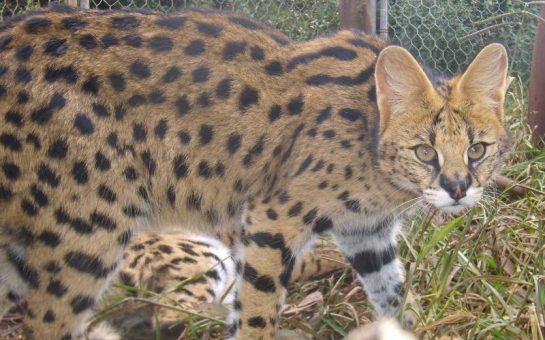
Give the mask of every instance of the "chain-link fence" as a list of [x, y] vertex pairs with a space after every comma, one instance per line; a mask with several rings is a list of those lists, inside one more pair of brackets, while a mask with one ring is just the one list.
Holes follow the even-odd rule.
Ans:
[[[524, 80], [528, 79], [534, 33], [537, 19], [535, 15], [539, 13], [540, 1], [509, 0], [389, 0], [389, 39], [407, 48], [425, 64], [434, 69], [448, 75], [459, 72], [463, 69], [482, 47], [491, 42], [500, 42], [505, 44], [510, 53], [512, 72], [521, 76]], [[336, 30], [339, 23], [338, 0], [79, 0], [89, 2], [89, 7], [102, 9], [123, 8], [146, 8], [168, 12], [190, 7], [205, 7], [248, 14], [261, 21], [265, 21], [278, 28], [293, 39], [300, 40], [309, 39]], [[1, 18], [62, 0], [0, 0], [0, 12]]]

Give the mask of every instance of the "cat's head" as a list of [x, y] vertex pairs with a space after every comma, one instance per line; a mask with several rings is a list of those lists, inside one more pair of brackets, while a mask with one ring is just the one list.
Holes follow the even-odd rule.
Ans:
[[434, 86], [416, 60], [403, 48], [395, 46], [388, 47], [382, 51], [378, 58], [375, 73], [378, 106], [380, 114], [380, 130], [378, 146], [378, 160], [380, 168], [393, 185], [423, 196], [425, 201], [447, 212], [459, 212], [477, 203], [482, 196], [484, 186], [492, 176], [509, 144], [509, 137], [503, 125], [503, 107], [506, 88], [508, 59], [505, 48], [499, 44], [491, 44], [484, 48], [476, 57], [464, 73]]

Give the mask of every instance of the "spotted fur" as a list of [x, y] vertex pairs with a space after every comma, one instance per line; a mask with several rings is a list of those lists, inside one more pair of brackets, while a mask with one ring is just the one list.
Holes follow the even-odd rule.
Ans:
[[[121, 261], [124, 247], [135, 233], [153, 226], [177, 225], [190, 232], [213, 235], [218, 228], [239, 230], [241, 237], [234, 251], [236, 267], [234, 307], [229, 320], [229, 336], [239, 338], [274, 338], [278, 323], [278, 313], [296, 259], [320, 233], [331, 233], [358, 273], [378, 313], [394, 314], [402, 298], [403, 275], [395, 253], [396, 222], [409, 205], [422, 199], [446, 211], [459, 211], [476, 203], [507, 147], [507, 135], [502, 125], [507, 56], [501, 44], [488, 45], [476, 58], [464, 74], [445, 82], [438, 92], [408, 51], [358, 33], [346, 31], [304, 43], [293, 43], [267, 26], [231, 13], [191, 11], [168, 16], [146, 12], [116, 11], [83, 11], [61, 7], [14, 18], [0, 27], [0, 165], [0, 258], [2, 314], [11, 303], [25, 297], [29, 306], [25, 325], [29, 336], [64, 340], [82, 337], [85, 321], [110, 282]], [[481, 145], [486, 146], [481, 158], [470, 160], [467, 155]]]
[[[122, 338], [121, 334], [132, 332], [135, 325], [139, 325], [139, 335], [146, 330], [151, 338], [157, 328], [169, 333], [176, 332], [189, 315], [180, 310], [169, 306], [180, 306], [205, 313], [205, 308], [213, 304], [223, 304], [232, 309], [234, 293], [232, 287], [236, 275], [235, 266], [230, 250], [238, 236], [232, 233], [218, 235], [221, 242], [217, 238], [174, 232], [160, 234], [143, 232], [133, 238], [125, 251], [120, 268], [113, 280], [113, 287], [109, 292], [118, 302], [121, 297], [141, 297], [153, 300], [157, 305], [136, 304], [132, 309], [128, 303], [121, 304], [119, 312], [107, 315], [108, 322], [116, 325], [117, 331], [111, 327], [93, 324], [88, 337], [100, 339], [106, 336]], [[292, 279], [302, 281], [323, 276], [344, 267], [341, 255], [319, 246], [317, 249], [298, 259], [294, 268]], [[104, 302], [97, 310], [108, 310], [111, 304]], [[157, 294], [155, 298], [149, 294]], [[149, 325], [147, 328], [141, 325]]]

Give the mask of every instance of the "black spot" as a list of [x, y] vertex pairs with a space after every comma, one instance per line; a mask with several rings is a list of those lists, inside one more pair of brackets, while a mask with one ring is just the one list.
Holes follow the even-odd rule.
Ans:
[[309, 155], [301, 164], [299, 168], [295, 174], [294, 173], [294, 177], [298, 176], [308, 169], [313, 160], [313, 156], [311, 155]]
[[8, 67], [1, 64], [0, 65], [0, 77], [2, 77], [7, 73], [8, 69]]
[[263, 60], [264, 58], [264, 51], [261, 47], [257, 46], [253, 46], [252, 48], [251, 46], [251, 57], [255, 60]]
[[249, 327], [256, 328], [260, 328], [262, 329], [266, 327], [266, 321], [260, 316], [257, 316], [249, 318], [247, 322]]
[[272, 208], [268, 208], [266, 212], [267, 216], [270, 220], [277, 220], [278, 218], [278, 213], [274, 210]]
[[80, 272], [85, 273], [91, 274], [97, 278], [103, 278], [108, 274], [108, 270], [104, 266], [102, 260], [98, 257], [88, 254], [81, 252], [76, 251], [72, 251], [67, 253], [64, 258], [65, 263], [70, 267]]
[[49, 54], [53, 56], [60, 56], [66, 53], [68, 49], [68, 44], [66, 43], [66, 39], [63, 39], [53, 38], [49, 40], [44, 44], [44, 53]]
[[160, 104], [164, 102], [165, 102], [166, 99], [162, 91], [158, 90], [154, 90], [148, 94], [148, 101], [153, 104]]
[[243, 164], [246, 168], [247, 167], [253, 164], [256, 157], [260, 155], [263, 151], [264, 143], [264, 135], [262, 135], [258, 140], [248, 151], [243, 160]]
[[342, 200], [347, 200], [350, 194], [348, 191], [344, 191], [338, 195], [337, 198], [337, 199]]
[[74, 30], [74, 31], [85, 28], [88, 24], [88, 23], [84, 21], [77, 18], [71, 17], [66, 17], [61, 20], [62, 25], [65, 29]]
[[2, 164], [2, 169], [6, 177], [11, 180], [17, 180], [20, 176], [21, 172], [19, 167], [15, 164], [11, 162], [7, 161], [6, 162]]
[[5, 200], [10, 200], [13, 196], [13, 192], [8, 188], [2, 185], [0, 185], [0, 200], [7, 201]]
[[72, 311], [74, 314], [78, 314], [94, 306], [95, 302], [93, 298], [89, 296], [85, 296], [79, 295], [72, 299], [70, 303], [72, 307]]
[[120, 120], [122, 120], [125, 115], [126, 111], [124, 107], [120, 105], [119, 105], [115, 107], [115, 119], [119, 121]]
[[103, 214], [102, 214], [95, 211], [90, 215], [90, 220], [92, 224], [109, 231], [114, 230], [118, 227], [115, 221], [109, 217]]
[[203, 124], [200, 128], [199, 132], [200, 142], [203, 146], [211, 142], [213, 138], [214, 134], [213, 128], [209, 125]]
[[244, 268], [244, 279], [252, 283], [257, 290], [268, 293], [276, 292], [276, 287], [274, 281], [271, 277], [267, 275], [263, 275], [259, 276], [258, 275], [254, 268], [253, 268], [247, 263]]
[[51, 168], [44, 164], [41, 164], [38, 169], [37, 172], [38, 178], [40, 181], [49, 185], [52, 187], [56, 187], [59, 185], [60, 181], [60, 177], [55, 174]]
[[215, 170], [216, 175], [219, 177], [223, 177], [225, 173], [225, 166], [221, 163], [218, 162], [216, 165]]
[[44, 79], [48, 82], [52, 83], [53, 82], [62, 80], [70, 84], [75, 84], [77, 80], [77, 73], [73, 66], [62, 67], [58, 68], [53, 68], [52, 66], [48, 66], [45, 73]]
[[339, 115], [344, 119], [354, 122], [359, 119], [364, 117], [362, 112], [359, 111], [354, 109], [346, 108], [344, 108], [339, 111]]
[[25, 91], [20, 91], [17, 95], [17, 103], [20, 104], [25, 104], [29, 101], [29, 97], [27, 92]]
[[94, 36], [90, 34], [85, 34], [79, 38], [79, 45], [84, 48], [89, 50], [97, 47], [97, 42]]
[[322, 190], [326, 188], [327, 188], [328, 184], [328, 182], [326, 181], [322, 181], [318, 186], [318, 188]]
[[179, 115], [182, 116], [186, 115], [191, 109], [191, 107], [186, 95], [183, 96], [178, 98], [175, 103], [177, 110]]
[[196, 69], [192, 72], [192, 78], [194, 83], [201, 83], [206, 82], [209, 78], [210, 74], [210, 70], [206, 67], [203, 66]]
[[308, 85], [315, 86], [327, 85], [330, 84], [342, 86], [352, 86], [361, 84], [365, 83], [373, 76], [374, 72], [374, 67], [369, 67], [369, 68], [362, 70], [359, 74], [354, 77], [346, 76], [340, 76], [336, 77], [324, 74], [318, 74], [307, 78], [306, 82]]
[[133, 218], [140, 217], [145, 215], [143, 211], [137, 208], [137, 207], [133, 205], [129, 205], [123, 208], [123, 213], [129, 217]]
[[44, 270], [45, 270], [50, 273], [56, 273], [60, 272], [62, 268], [61, 268], [57, 262], [53, 261], [49, 261], [43, 266]]
[[140, 79], [144, 79], [148, 78], [151, 74], [151, 72], [148, 65], [141, 61], [134, 61], [130, 66], [130, 72], [135, 76]]
[[197, 103], [202, 107], [206, 107], [210, 105], [210, 102], [208, 93], [204, 92], [202, 93], [201, 93], [197, 99]]
[[361, 211], [359, 201], [355, 200], [348, 200], [344, 202], [346, 208], [351, 211], [355, 213], [360, 213]]
[[115, 72], [108, 75], [108, 78], [113, 89], [119, 92], [125, 90], [126, 85], [124, 77], [121, 73]]
[[281, 63], [277, 61], [273, 61], [271, 62], [265, 66], [265, 69], [268, 74], [271, 75], [275, 76], [280, 75], [283, 73], [283, 68]]
[[317, 219], [316, 219], [313, 226], [313, 232], [318, 233], [322, 233], [332, 228], [333, 227], [333, 223], [331, 219], [327, 217], [321, 217]]
[[83, 220], [79, 218], [75, 218], [70, 221], [70, 228], [71, 228], [76, 232], [83, 235], [84, 234], [89, 234], [93, 232], [93, 228], [90, 224]]
[[71, 172], [72, 176], [77, 183], [82, 185], [87, 183], [89, 178], [87, 167], [84, 161], [75, 161], [73, 165]]
[[314, 208], [309, 211], [303, 216], [303, 220], [304, 224], [308, 225], [312, 223], [315, 219], [318, 211], [316, 208]]
[[175, 175], [178, 180], [182, 178], [186, 177], [189, 169], [187, 164], [186, 161], [186, 157], [183, 155], [177, 155], [173, 161], [173, 170]]
[[[68, 291], [68, 287], [65, 286], [61, 281], [57, 280], [53, 280], [48, 284], [47, 289], [47, 293], [48, 293], [55, 296], [59, 298], [63, 297]], [[54, 262], [49, 265], [50, 270], [48, 271], [56, 271], [58, 267], [59, 271], [60, 270], [60, 266]]]
[[375, 251], [371, 250], [367, 251], [363, 251], [359, 253], [352, 257], [348, 257], [348, 259], [353, 268], [362, 276], [379, 271], [383, 266], [393, 261], [396, 256], [394, 247], [391, 245], [385, 249], [381, 251]]
[[105, 49], [109, 48], [109, 47], [118, 45], [119, 42], [117, 38], [113, 35], [109, 33], [107, 34], [105, 34], [101, 39], [101, 47]]
[[155, 21], [156, 24], [161, 27], [170, 29], [177, 30], [184, 26], [186, 19], [185, 17], [179, 16], [166, 16]]
[[290, 60], [287, 66], [288, 71], [293, 70], [297, 65], [308, 63], [314, 60], [324, 57], [331, 57], [340, 60], [346, 61], [355, 59], [357, 57], [357, 53], [355, 51], [339, 46], [334, 46], [332, 47], [326, 47], [319, 51], [301, 55], [294, 58]]
[[263, 26], [249, 19], [242, 17], [232, 16], [228, 18], [229, 21], [233, 23], [241, 26], [248, 29], [255, 30], [259, 30], [263, 29]]
[[93, 110], [96, 115], [97, 116], [101, 118], [108, 117], [110, 114], [105, 106], [95, 103], [93, 103], [92, 106]]
[[162, 81], [165, 83], [170, 83], [175, 81], [181, 77], [182, 73], [180, 69], [178, 67], [172, 66], [166, 71], [162, 78]]
[[223, 27], [219, 25], [212, 24], [200, 22], [197, 22], [197, 28], [199, 32], [206, 35], [210, 37], [217, 38], [219, 37]]
[[330, 129], [331, 130], [326, 130], [323, 132], [323, 136], [328, 139], [334, 138], [336, 134], [335, 131]]
[[61, 208], [60, 208], [55, 211], [55, 218], [58, 224], [66, 224], [70, 222], [70, 216]]
[[37, 186], [36, 185], [32, 185], [31, 190], [31, 194], [37, 204], [41, 207], [43, 207], [49, 204], [49, 199], [47, 195]]
[[143, 96], [139, 94], [134, 94], [136, 95], [131, 96], [127, 102], [129, 106], [134, 107], [138, 107], [146, 103], [147, 101], [147, 99]]
[[112, 17], [111, 20], [111, 26], [112, 28], [121, 29], [129, 29], [138, 27], [139, 25], [137, 18], [133, 16], [118, 16], [116, 17]]
[[216, 88], [215, 92], [218, 97], [223, 98], [227, 98], [230, 96], [231, 90], [231, 86], [232, 80], [228, 78], [226, 78], [219, 82]]
[[44, 243], [46, 245], [53, 248], [57, 247], [60, 244], [61, 240], [60, 236], [56, 233], [51, 231], [46, 230], [41, 232], [37, 239]]
[[36, 216], [38, 212], [38, 207], [37, 207], [31, 202], [26, 199], [23, 199], [21, 202], [21, 207], [25, 213], [29, 216]]
[[95, 168], [100, 171], [106, 171], [110, 169], [111, 167], [111, 163], [110, 161], [102, 152], [98, 151], [95, 155]]
[[132, 47], [137, 48], [141, 47], [142, 43], [142, 38], [138, 36], [133, 34], [129, 34], [122, 37], [122, 39], [128, 46]]
[[151, 154], [149, 150], [145, 150], [147, 151], [142, 152], [140, 156], [148, 172], [152, 175], [155, 173], [156, 168], [156, 164], [155, 160], [151, 157]]
[[137, 142], [142, 142], [146, 140], [147, 136], [147, 130], [145, 126], [143, 124], [139, 123], [133, 123], [133, 139]]
[[47, 312], [46, 311], [42, 320], [45, 323], [51, 323], [55, 322], [55, 313], [50, 309], [48, 309]]
[[65, 139], [58, 139], [52, 143], [49, 148], [47, 154], [48, 157], [56, 159], [63, 159], [65, 158], [68, 151], [68, 145]]
[[17, 270], [22, 279], [26, 281], [32, 288], [39, 288], [39, 277], [37, 271], [26, 263], [22, 258], [10, 250], [8, 248], [7, 253], [7, 257], [8, 261], [12, 263]]
[[89, 94], [97, 95], [99, 91], [100, 85], [99, 77], [95, 75], [88, 78], [82, 85], [82, 91], [83, 91]]
[[323, 122], [331, 117], [331, 107], [327, 107], [321, 111], [316, 119], [316, 123], [319, 124], [323, 123]]
[[49, 121], [55, 111], [59, 110], [64, 107], [66, 103], [65, 99], [62, 94], [56, 92], [52, 97], [48, 105], [32, 112], [31, 116], [31, 120], [39, 124], [43, 124]]
[[274, 104], [269, 111], [269, 118], [270, 122], [273, 122], [280, 118], [281, 114], [282, 114], [282, 110], [280, 105]]
[[23, 126], [23, 118], [19, 112], [13, 111], [7, 111], [5, 117], [6, 123], [9, 123], [16, 127], [20, 127], [19, 128]]
[[312, 128], [307, 131], [307, 135], [311, 137], [315, 137], [317, 134], [317, 130], [316, 128]]
[[222, 56], [223, 60], [230, 60], [234, 58], [238, 55], [240, 54], [244, 54], [246, 47], [247, 43], [246, 42], [234, 41], [230, 41], [226, 43], [222, 52]]
[[15, 81], [22, 84], [25, 84], [31, 81], [32, 77], [31, 73], [28, 69], [24, 68], [18, 68], [15, 72]]
[[135, 181], [138, 177], [138, 175], [134, 167], [130, 166], [128, 166], [123, 172], [123, 173], [125, 177], [128, 181]]
[[204, 41], [200, 40], [192, 40], [184, 49], [185, 54], [186, 54], [190, 56], [194, 56], [201, 55], [205, 50], [205, 46]]
[[287, 105], [287, 109], [289, 114], [292, 115], [297, 115], [301, 113], [303, 109], [304, 104], [304, 100], [303, 95], [299, 95], [298, 97], [294, 98], [292, 98], [290, 102]]
[[173, 43], [171, 39], [169, 37], [162, 35], [157, 35], [149, 39], [148, 43], [148, 47], [154, 51], [159, 53], [171, 51], [173, 47]]
[[227, 148], [228, 152], [232, 155], [238, 151], [241, 145], [242, 136], [239, 134], [233, 133], [228, 137], [227, 144]]
[[74, 122], [74, 127], [78, 129], [81, 134], [88, 135], [93, 133], [94, 131], [94, 126], [92, 122], [88, 117], [88, 116], [82, 113], [76, 115]]
[[212, 171], [207, 161], [202, 160], [204, 161], [200, 161], [198, 165], [198, 175], [207, 179], [211, 177], [212, 175]]
[[5, 87], [6, 86], [0, 85], [0, 98], [1, 98], [5, 95], [7, 91]]
[[242, 90], [242, 91], [239, 98], [239, 108], [242, 112], [243, 111], [247, 110], [251, 105], [254, 105], [258, 103], [259, 99], [259, 95], [257, 90], [251, 87], [247, 86]]
[[200, 211], [201, 209], [202, 203], [202, 199], [201, 195], [194, 191], [187, 196], [186, 201], [186, 205], [189, 210], [193, 210]]
[[22, 62], [24, 62], [28, 61], [33, 53], [33, 47], [30, 45], [24, 45], [26, 46], [18, 47], [15, 53], [15, 55], [16, 59]]
[[374, 84], [373, 87], [372, 85], [368, 91], [368, 98], [369, 102], [375, 103], [376, 101], [376, 88]]
[[25, 31], [28, 33], [37, 33], [46, 29], [51, 25], [51, 23], [49, 19], [38, 17], [32, 17], [34, 18], [29, 18], [25, 23]]
[[166, 119], [161, 119], [157, 124], [154, 129], [154, 133], [156, 137], [162, 140], [165, 136], [168, 129], [168, 124]]

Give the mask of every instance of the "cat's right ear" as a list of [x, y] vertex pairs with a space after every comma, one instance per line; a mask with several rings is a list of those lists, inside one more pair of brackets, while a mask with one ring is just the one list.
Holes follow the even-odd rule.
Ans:
[[421, 67], [408, 51], [401, 47], [395, 46], [390, 46], [382, 50], [376, 62], [375, 73], [377, 103], [380, 114], [380, 133], [384, 132], [391, 118], [398, 114], [409, 111], [415, 106], [433, 94], [433, 86]]

